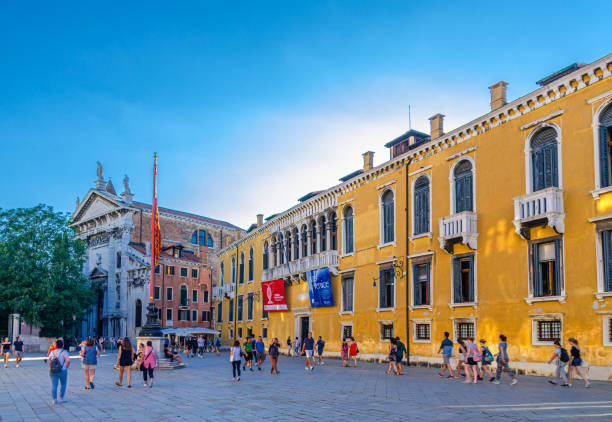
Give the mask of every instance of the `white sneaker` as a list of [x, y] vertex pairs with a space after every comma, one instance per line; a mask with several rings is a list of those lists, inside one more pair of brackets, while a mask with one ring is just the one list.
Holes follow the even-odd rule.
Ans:
[[19, 364], [16, 364], [16, 368], [19, 368]]
[[496, 380], [492, 382], [494, 383], [493, 384], [499, 385], [500, 383], [500, 381]]
[[518, 382], [516, 378], [515, 377], [511, 383], [511, 385], [516, 385]]
[[309, 368], [310, 367], [305, 367], [305, 371], [308, 372]]

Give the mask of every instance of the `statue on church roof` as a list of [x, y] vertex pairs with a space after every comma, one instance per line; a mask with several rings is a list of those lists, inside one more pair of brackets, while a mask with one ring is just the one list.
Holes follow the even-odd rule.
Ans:
[[103, 175], [103, 169], [102, 165], [98, 160], [97, 163], [97, 176], [99, 181], [103, 181], [104, 180]]
[[76, 198], [76, 208], [74, 209], [78, 209], [80, 204], [80, 199], [78, 195]]
[[123, 183], [125, 192], [123, 193], [130, 195], [131, 193], [129, 185], [129, 178], [126, 174], [123, 180]]

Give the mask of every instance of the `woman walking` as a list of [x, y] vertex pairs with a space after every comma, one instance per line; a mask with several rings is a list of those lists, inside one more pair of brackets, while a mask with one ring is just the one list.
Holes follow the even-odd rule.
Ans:
[[147, 346], [144, 348], [141, 366], [140, 367], [143, 373], [144, 387], [147, 387], [147, 384], [151, 389], [153, 386], [154, 370], [156, 366], [156, 355], [154, 350], [152, 346], [152, 341], [147, 341]]
[[292, 346], [291, 338], [289, 335], [286, 342], [287, 346], [287, 352], [288, 356], [291, 356], [291, 352]]
[[354, 337], [349, 338], [351, 341], [349, 349], [349, 354], [353, 361], [353, 367], [357, 367], [357, 359], [359, 352], [359, 350], [355, 340]]
[[[474, 339], [472, 337], [468, 337], [467, 342], [467, 354], [466, 379], [463, 383], [467, 384], [471, 383], [476, 384], [479, 377], [478, 365], [481, 360], [481, 355], [478, 349], [478, 346], [474, 343]], [[473, 377], [473, 379], [470, 378]]]
[[119, 381], [115, 383], [118, 386], [122, 386], [123, 380], [123, 375], [126, 370], [127, 372], [127, 387], [131, 389], [131, 366], [134, 361], [134, 351], [132, 347], [131, 343], [128, 337], [126, 337], [120, 342], [117, 358], [117, 366], [119, 366]]
[[489, 382], [493, 382], [495, 379], [490, 369], [490, 364], [493, 362], [494, 358], [490, 350], [486, 345], [486, 340], [482, 339], [480, 341], [480, 350], [482, 357], [481, 365], [482, 373], [482, 378], [484, 378], [484, 371], [490, 376]]
[[343, 340], [341, 348], [341, 358], [343, 362], [343, 367], [347, 367], [347, 362], [349, 358], [349, 352], [348, 354], [349, 348], [349, 347], [346, 341], [347, 340]]
[[64, 348], [63, 340], [57, 339], [55, 342], [56, 348], [49, 355], [48, 363], [49, 367], [52, 386], [52, 404], [57, 404], [57, 393], [58, 383], [61, 384], [60, 395], [60, 403], [66, 402], [65, 396], [67, 384], [68, 369], [70, 365], [70, 361], [68, 352]]
[[276, 338], [275, 337], [269, 347], [268, 354], [270, 358], [271, 364], [270, 374], [276, 373], [278, 376], [279, 372], [277, 368], [277, 364], [280, 352], [280, 344], [278, 339]]
[[464, 368], [464, 372], [468, 373], [467, 372], [467, 368], [465, 368], [465, 357], [467, 354], [467, 352], [465, 348], [465, 345], [462, 339], [458, 339], [457, 341], [458, 345], [458, 361], [456, 370], [456, 374], [455, 378], [460, 378], [461, 374], [461, 369], [463, 365]]
[[2, 343], [2, 353], [4, 361], [4, 367], [7, 368], [9, 355], [11, 351], [11, 342], [10, 342], [8, 337], [5, 337], [4, 341]]
[[569, 381], [568, 386], [572, 387], [573, 373], [576, 372], [585, 382], [585, 387], [590, 389], [591, 385], [588, 379], [583, 372], [581, 368], [582, 364], [582, 359], [580, 355], [580, 350], [578, 346], [578, 341], [574, 338], [569, 338], [569, 342], [572, 346], [570, 352], [571, 357], [569, 371]]
[[397, 364], [396, 366], [397, 348], [397, 342], [395, 338], [391, 338], [388, 352], [389, 366], [387, 371], [386, 372], [387, 376], [391, 374], [391, 370], [393, 370], [394, 374], [398, 376]]
[[100, 351], [92, 338], [91, 338], [86, 341], [85, 346], [81, 350], [80, 354], [82, 359], [82, 366], [84, 371], [85, 381], [85, 390], [94, 389], [94, 380], [95, 372], [97, 365], [97, 359], [100, 355]]
[[496, 375], [494, 384], [500, 384], [500, 380], [502, 371], [507, 373], [511, 376], [512, 380], [511, 385], [517, 384], [517, 380], [515, 375], [513, 371], [509, 368], [509, 357], [507, 351], [507, 337], [502, 334], [499, 337], [500, 341], [498, 345], [497, 364]]
[[240, 371], [241, 359], [242, 349], [238, 340], [236, 340], [233, 345], [230, 349], [230, 361], [232, 364], [233, 381], [240, 381], [241, 369]]

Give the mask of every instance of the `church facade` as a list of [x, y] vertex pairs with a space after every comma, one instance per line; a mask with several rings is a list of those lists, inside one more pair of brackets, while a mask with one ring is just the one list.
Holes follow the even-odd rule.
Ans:
[[[77, 200], [76, 209], [71, 218], [70, 225], [76, 229], [76, 237], [87, 242], [87, 252], [83, 272], [97, 289], [97, 300], [81, 328], [80, 336], [95, 335], [107, 337], [135, 337], [146, 320], [146, 308], [149, 300], [150, 260], [151, 205], [135, 201], [129, 187], [129, 178], [125, 177], [123, 194], [117, 194], [111, 180], [105, 181], [101, 166], [98, 162], [98, 177], [94, 188], [90, 189], [82, 201]], [[215, 251], [232, 242], [241, 234], [241, 229], [227, 222], [185, 212], [160, 207], [159, 211], [162, 246], [158, 267], [154, 270], [154, 299], [159, 311], [159, 322], [162, 328], [179, 327], [199, 327], [212, 328], [212, 287], [216, 280], [216, 264]]]

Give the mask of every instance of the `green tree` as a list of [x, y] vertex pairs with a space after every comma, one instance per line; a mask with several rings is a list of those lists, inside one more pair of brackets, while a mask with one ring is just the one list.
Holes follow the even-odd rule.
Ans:
[[60, 336], [72, 328], [74, 315], [77, 321], [81, 319], [95, 301], [95, 293], [89, 281], [83, 276], [82, 271], [85, 254], [85, 245], [83, 241], [75, 239], [73, 230], [67, 226], [69, 216], [65, 213], [55, 212], [51, 206], [41, 205], [30, 208], [23, 208], [6, 210], [0, 209], [0, 318], [6, 319], [9, 313], [19, 313], [27, 324], [40, 327], [42, 336]]

